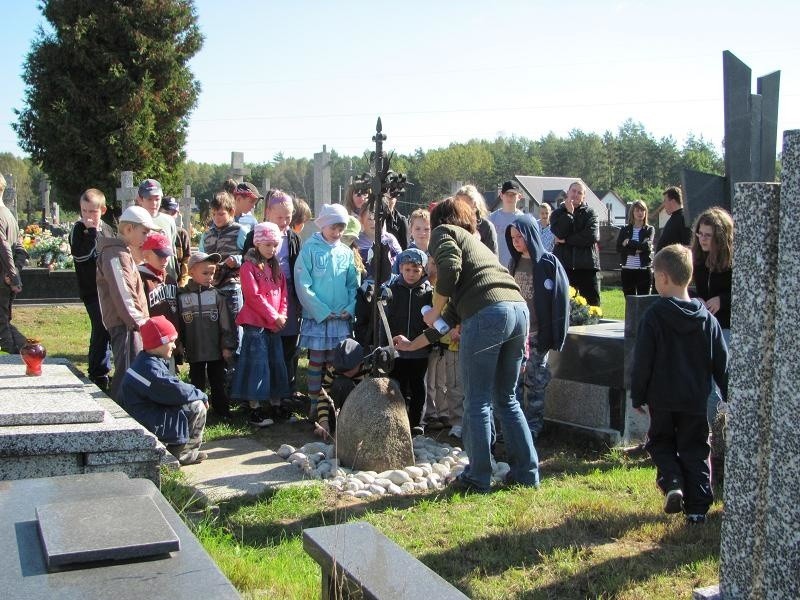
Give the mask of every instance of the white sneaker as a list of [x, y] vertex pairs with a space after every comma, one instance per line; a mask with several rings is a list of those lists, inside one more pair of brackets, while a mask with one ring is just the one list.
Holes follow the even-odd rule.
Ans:
[[450, 437], [461, 439], [462, 435], [462, 426], [455, 425], [453, 425], [448, 433]]

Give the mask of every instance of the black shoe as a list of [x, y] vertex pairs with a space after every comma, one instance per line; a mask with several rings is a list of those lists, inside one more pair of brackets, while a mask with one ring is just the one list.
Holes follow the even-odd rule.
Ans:
[[674, 514], [683, 512], [683, 492], [679, 489], [676, 488], [668, 491], [665, 497], [664, 508], [664, 512], [668, 514]]
[[450, 490], [460, 492], [466, 494], [473, 493], [486, 494], [491, 492], [491, 488], [483, 488], [459, 476], [452, 479], [448, 482], [446, 480], [447, 489]]
[[257, 427], [266, 427], [274, 424], [274, 420], [268, 416], [264, 410], [260, 408], [256, 408], [251, 410], [249, 418], [249, 423]]
[[94, 383], [100, 390], [104, 392], [108, 392], [110, 381], [108, 376], [99, 376], [91, 378], [92, 383]]
[[413, 438], [414, 437], [420, 435], [424, 435], [424, 428], [421, 426], [416, 426], [411, 428], [411, 433]]
[[698, 525], [705, 524], [707, 520], [706, 514], [686, 514], [686, 523], [689, 525]]

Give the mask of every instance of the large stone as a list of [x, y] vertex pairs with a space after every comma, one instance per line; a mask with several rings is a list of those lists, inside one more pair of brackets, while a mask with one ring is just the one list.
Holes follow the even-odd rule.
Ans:
[[37, 390], [2, 389], [0, 393], [0, 426], [33, 425], [102, 422], [104, 418], [104, 409], [83, 390], [64, 390], [57, 395], [51, 394], [43, 394]]
[[401, 469], [406, 466], [414, 464], [414, 459], [409, 422], [402, 393], [394, 381], [386, 377], [376, 378], [367, 377], [350, 393], [338, 416], [336, 433], [338, 458], [341, 464], [349, 468], [381, 472], [391, 469]]

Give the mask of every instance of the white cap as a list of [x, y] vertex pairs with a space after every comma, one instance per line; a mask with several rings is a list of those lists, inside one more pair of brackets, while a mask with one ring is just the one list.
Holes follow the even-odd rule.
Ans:
[[125, 222], [143, 225], [150, 230], [161, 231], [161, 227], [157, 225], [148, 211], [142, 207], [138, 206], [130, 206], [124, 210], [119, 219], [120, 223]]

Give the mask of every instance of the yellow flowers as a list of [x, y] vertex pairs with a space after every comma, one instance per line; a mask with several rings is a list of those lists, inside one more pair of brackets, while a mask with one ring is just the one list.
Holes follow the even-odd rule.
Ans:
[[578, 292], [574, 287], [569, 286], [570, 308], [570, 314], [569, 319], [570, 325], [586, 325], [597, 324], [602, 316], [602, 309], [598, 306], [594, 306], [588, 305], [588, 301], [582, 296]]

